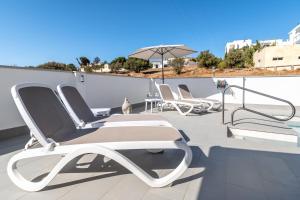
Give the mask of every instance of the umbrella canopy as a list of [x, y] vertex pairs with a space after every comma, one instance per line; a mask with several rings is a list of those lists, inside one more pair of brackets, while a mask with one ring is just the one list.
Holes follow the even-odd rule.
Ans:
[[161, 59], [162, 65], [162, 79], [164, 84], [164, 71], [163, 60], [165, 59], [182, 57], [193, 53], [194, 53], [198, 52], [194, 50], [182, 44], [183, 45], [160, 45], [156, 46], [146, 47], [139, 49], [130, 55], [128, 56], [147, 60], [154, 59]]

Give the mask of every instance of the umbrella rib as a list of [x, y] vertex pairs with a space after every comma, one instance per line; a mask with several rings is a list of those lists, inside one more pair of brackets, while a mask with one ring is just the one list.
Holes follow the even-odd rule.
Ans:
[[172, 49], [166, 49], [168, 50], [164, 53], [170, 53], [173, 49], [174, 51], [175, 47], [170, 48]]
[[159, 52], [162, 56], [164, 53], [164, 47], [159, 48], [160, 52]]
[[158, 50], [154, 51], [151, 49], [150, 50], [154, 53], [152, 54], [151, 55], [148, 59], [148, 60], [151, 59], [152, 56], [156, 54]]
[[134, 55], [142, 53], [146, 51], [151, 50], [152, 52], [152, 49], [147, 49], [137, 52], [134, 53], [129, 55], [129, 57]]
[[179, 58], [176, 56], [172, 53], [170, 52], [172, 51], [167, 52], [169, 53], [176, 58]]

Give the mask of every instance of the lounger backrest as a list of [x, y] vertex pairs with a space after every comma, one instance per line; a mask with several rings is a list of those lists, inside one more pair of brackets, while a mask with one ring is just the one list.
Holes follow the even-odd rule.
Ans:
[[[40, 136], [42, 135], [46, 138], [51, 138], [57, 142], [59, 142], [70, 134], [75, 134], [76, 128], [72, 120], [56, 95], [53, 90], [47, 87], [37, 86], [20, 87], [17, 92], [24, 108], [26, 114], [22, 114], [22, 110], [19, 109], [25, 122], [31, 130], [33, 135], [35, 136], [42, 145], [45, 145], [45, 141], [41, 141], [43, 137]], [[31, 125], [34, 124], [34, 126]]]
[[60, 95], [63, 102], [68, 110], [68, 111], [73, 118], [77, 124], [80, 124], [80, 120], [81, 120], [86, 123], [88, 122], [92, 122], [97, 120], [94, 116], [91, 110], [79, 92], [75, 87], [69, 86], [61, 86], [61, 93], [59, 90], [59, 95]]
[[171, 100], [171, 101], [175, 100], [175, 98], [173, 94], [171, 89], [170, 89], [169, 85], [165, 84], [162, 84], [158, 85], [161, 95], [161, 98], [164, 100]]
[[183, 84], [179, 84], [181, 85], [178, 85], [178, 90], [181, 97], [181, 98], [186, 99], [191, 99], [193, 98], [189, 89], [187, 86], [188, 85]]

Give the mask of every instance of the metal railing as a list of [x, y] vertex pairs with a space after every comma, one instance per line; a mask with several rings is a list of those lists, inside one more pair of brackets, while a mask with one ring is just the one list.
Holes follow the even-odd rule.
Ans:
[[[235, 88], [243, 90], [242, 107], [240, 107], [234, 110], [231, 114], [231, 124], [233, 125], [234, 118], [234, 114], [238, 111], [240, 110], [244, 110], [250, 112], [269, 118], [280, 121], [287, 121], [294, 117], [296, 110], [293, 104], [290, 102], [286, 100], [276, 97], [263, 93], [253, 90], [246, 88], [245, 87], [245, 78], [243, 78], [243, 87], [235, 85], [230, 85], [224, 89], [222, 96], [222, 121], [224, 125], [225, 123], [225, 95], [226, 91], [230, 88]], [[275, 117], [271, 115], [254, 110], [245, 107], [245, 91], [249, 92], [262, 96], [269, 98], [286, 103], [287, 104], [291, 107], [292, 112], [288, 117], [282, 118]]]

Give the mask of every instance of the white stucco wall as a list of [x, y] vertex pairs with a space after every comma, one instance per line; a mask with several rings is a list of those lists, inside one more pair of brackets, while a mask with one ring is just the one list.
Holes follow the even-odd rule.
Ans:
[[[85, 98], [88, 104], [92, 107], [118, 107], [122, 105], [125, 97], [127, 97], [131, 103], [138, 103], [143, 102], [146, 96], [149, 89], [149, 80], [142, 78], [135, 78], [116, 76], [101, 75], [91, 74], [86, 74], [86, 79], [84, 84]], [[81, 85], [80, 83], [77, 85]]]
[[[75, 75], [71, 72], [61, 72], [10, 68], [0, 67], [0, 130], [7, 129], [24, 125], [24, 123], [20, 116], [11, 96], [10, 90], [12, 86], [18, 83], [33, 82], [43, 83], [48, 85], [55, 89], [56, 85], [62, 83], [70, 84], [76, 86], [87, 102], [92, 107], [116, 107], [121, 106], [125, 97], [128, 97], [131, 103], [138, 103], [143, 102], [149, 90], [150, 79], [90, 74], [81, 73], [84, 75], [84, 82], [80, 82], [80, 74]], [[299, 96], [300, 75], [293, 77], [254, 77], [246, 78], [246, 87], [255, 90], [269, 94], [277, 97], [286, 99], [290, 101], [296, 106], [300, 106], [300, 94]], [[195, 97], [202, 97], [221, 100], [221, 91], [216, 88], [216, 83], [218, 79], [225, 80], [230, 84], [238, 85], [242, 86], [243, 80], [241, 76], [237, 78], [182, 78], [166, 79], [166, 83], [170, 84], [173, 90], [177, 93], [177, 85], [181, 83], [187, 84]], [[282, 103], [252, 94], [246, 92], [246, 103], [257, 104], [270, 104], [274, 105]], [[234, 89], [226, 95], [226, 102], [231, 103], [242, 103], [242, 91]]]
[[125, 97], [128, 97], [131, 103], [138, 103], [143, 101], [149, 89], [149, 80], [147, 79], [115, 76], [103, 75], [99, 75], [80, 73], [84, 75], [84, 82], [80, 82], [80, 74], [75, 75], [73, 72], [58, 72], [52, 71], [11, 68], [0, 67], [0, 130], [23, 126], [24, 122], [19, 114], [12, 98], [10, 90], [13, 85], [20, 83], [32, 82], [39, 83], [43, 83], [48, 85], [55, 89], [58, 84], [64, 83], [76, 86], [87, 102], [92, 107], [116, 107], [121, 106]]
[[[246, 80], [245, 87], [254, 90], [287, 100], [291, 102], [296, 106], [300, 106], [300, 92], [299, 88], [300, 82], [300, 76], [291, 76], [289, 77], [247, 77]], [[178, 78], [170, 79], [166, 79], [164, 83], [170, 84], [173, 90], [177, 92], [177, 85], [181, 83], [187, 84], [190, 88], [194, 97], [202, 97], [220, 100], [222, 100], [221, 90], [217, 90], [216, 83], [218, 79], [227, 81], [229, 85], [236, 85], [243, 86], [243, 80], [242, 76], [237, 78], [188, 78], [182, 79]], [[259, 104], [282, 105], [287, 105], [280, 102], [264, 97], [254, 94], [246, 92], [245, 99], [246, 103], [253, 104]], [[242, 103], [242, 91], [238, 89], [234, 89], [225, 96], [226, 103]]]
[[8, 68], [4, 68], [0, 67], [0, 130], [5, 129], [16, 127], [24, 125], [24, 123], [14, 103], [10, 90], [13, 85], [20, 83], [26, 83], [30, 82], [43, 83], [47, 84], [54, 89], [58, 83], [63, 83], [74, 84], [74, 76], [72, 72], [56, 72], [35, 70], [23, 69]]

